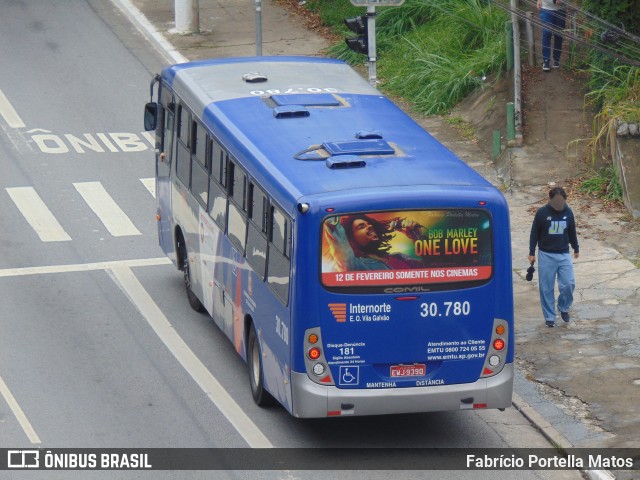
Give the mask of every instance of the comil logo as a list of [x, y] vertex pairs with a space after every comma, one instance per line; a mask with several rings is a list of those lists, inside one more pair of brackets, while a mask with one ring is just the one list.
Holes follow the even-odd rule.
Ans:
[[39, 468], [39, 450], [7, 450], [7, 468]]
[[332, 303], [328, 305], [333, 315], [337, 322], [342, 323], [346, 322], [346, 315], [347, 307], [346, 303]]

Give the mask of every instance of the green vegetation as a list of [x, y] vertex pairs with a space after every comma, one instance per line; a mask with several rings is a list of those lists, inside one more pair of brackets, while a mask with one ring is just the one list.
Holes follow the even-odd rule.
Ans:
[[640, 34], [640, 6], [638, 0], [583, 0], [583, 8], [603, 19], [617, 26], [624, 26], [626, 30], [637, 35]]
[[623, 193], [615, 166], [608, 157], [610, 133], [615, 132], [619, 121], [640, 123], [640, 68], [625, 65], [607, 66], [605, 60], [593, 62], [589, 70], [590, 75], [589, 92], [586, 96], [587, 101], [596, 107], [598, 112], [594, 119], [594, 136], [590, 140], [587, 148], [594, 166], [604, 159], [605, 167], [593, 172], [587, 180], [582, 183], [581, 190], [608, 200], [622, 202]]
[[[416, 111], [425, 114], [445, 113], [478, 86], [483, 84], [486, 77], [493, 73], [500, 73], [506, 60], [504, 41], [504, 28], [507, 16], [504, 11], [483, 0], [406, 0], [402, 6], [377, 8], [376, 29], [379, 87], [389, 95], [401, 97], [408, 101]], [[344, 0], [308, 0], [309, 9], [319, 14], [325, 23], [332, 26], [343, 38], [351, 34], [343, 24], [344, 18], [363, 14], [366, 10], [351, 5]], [[330, 48], [329, 54], [353, 64], [366, 63], [365, 57], [349, 50], [343, 41]]]
[[[597, 195], [607, 200], [621, 202], [623, 194], [615, 164], [609, 158], [609, 140], [620, 122], [640, 123], [640, 68], [621, 64], [617, 61], [596, 52], [590, 52], [588, 93], [585, 98], [598, 112], [594, 119], [594, 134], [588, 145], [593, 166], [604, 163], [604, 167], [592, 172], [590, 176], [581, 186], [581, 190]], [[631, 33], [640, 34], [640, 11], [637, 0], [621, 0], [614, 2], [607, 0], [584, 0], [583, 5], [585, 9], [615, 25], [624, 26]], [[631, 57], [637, 56], [630, 52]]]
[[610, 164], [605, 167], [591, 173], [588, 178], [581, 183], [579, 190], [594, 196], [608, 200], [617, 202], [621, 202], [623, 197], [623, 191], [613, 164]]
[[[376, 25], [378, 61], [377, 66], [379, 88], [392, 97], [398, 97], [410, 104], [415, 111], [424, 114], [444, 114], [493, 74], [499, 76], [506, 61], [504, 32], [507, 14], [487, 0], [407, 0], [400, 7], [378, 7]], [[592, 58], [582, 60], [589, 66], [590, 81], [587, 99], [600, 113], [595, 117], [594, 135], [589, 144], [594, 169], [604, 160], [605, 167], [594, 171], [582, 188], [587, 192], [601, 195], [610, 200], [621, 199], [621, 190], [614, 167], [606, 155], [609, 134], [619, 121], [640, 122], [640, 68], [619, 64], [597, 53], [586, 53]], [[633, 7], [639, 0], [583, 0], [584, 8], [616, 25], [625, 25], [628, 31], [640, 34], [640, 10]], [[307, 0], [307, 8], [319, 15], [325, 24], [331, 27], [341, 39], [352, 35], [342, 21], [346, 18], [364, 14], [366, 9], [352, 6], [347, 0]], [[341, 41], [330, 47], [328, 54], [360, 66], [366, 63], [365, 56], [353, 52]], [[473, 129], [461, 122], [459, 118], [453, 118], [448, 122], [470, 137], [474, 136]]]

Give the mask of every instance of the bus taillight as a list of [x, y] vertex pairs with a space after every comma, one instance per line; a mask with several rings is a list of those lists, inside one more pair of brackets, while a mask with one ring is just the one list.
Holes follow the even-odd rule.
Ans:
[[499, 338], [493, 342], [493, 346], [495, 350], [499, 351], [503, 350], [505, 346], [505, 341]]
[[321, 353], [321, 351], [319, 348], [315, 347], [312, 348], [308, 350], [308, 357], [312, 360], [316, 360], [320, 357]]
[[504, 326], [502, 325], [498, 325], [495, 330], [495, 332], [499, 335], [503, 335], [505, 332], [506, 331]]
[[311, 344], [316, 344], [318, 341], [318, 336], [315, 334], [313, 333], [308, 336], [308, 342]]

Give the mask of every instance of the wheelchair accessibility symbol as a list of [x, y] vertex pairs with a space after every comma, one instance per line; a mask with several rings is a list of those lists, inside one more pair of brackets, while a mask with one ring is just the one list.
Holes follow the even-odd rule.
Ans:
[[339, 385], [359, 385], [359, 366], [341, 366], [339, 370]]

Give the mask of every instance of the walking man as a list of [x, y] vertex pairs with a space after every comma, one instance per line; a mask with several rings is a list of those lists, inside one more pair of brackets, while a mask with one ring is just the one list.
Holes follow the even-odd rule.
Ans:
[[545, 321], [547, 327], [554, 327], [556, 318], [555, 285], [557, 279], [559, 292], [557, 307], [564, 322], [570, 322], [569, 312], [573, 302], [573, 294], [575, 287], [574, 271], [569, 246], [573, 249], [575, 259], [579, 258], [579, 248], [574, 214], [566, 202], [567, 195], [564, 189], [560, 187], [553, 187], [549, 193], [549, 202], [544, 206], [538, 209], [534, 218], [530, 235], [530, 243], [528, 260], [532, 265], [535, 261], [535, 251], [538, 246], [538, 270], [540, 301]]
[[[543, 24], [542, 39], [542, 43], [543, 71], [549, 71], [551, 63], [551, 37], [554, 36], [553, 59], [553, 68], [560, 68], [560, 58], [562, 51], [563, 36], [558, 31], [564, 30], [566, 23], [566, 10], [561, 0], [537, 0], [537, 7], [540, 11], [538, 16]], [[549, 27], [554, 28], [553, 32]]]

